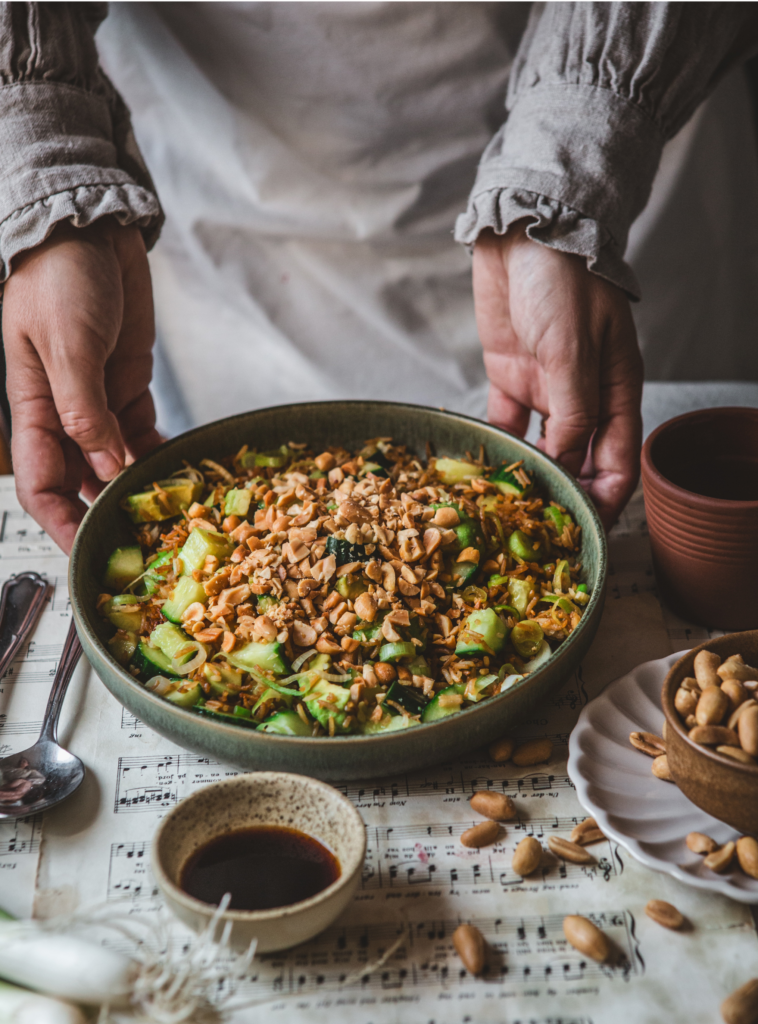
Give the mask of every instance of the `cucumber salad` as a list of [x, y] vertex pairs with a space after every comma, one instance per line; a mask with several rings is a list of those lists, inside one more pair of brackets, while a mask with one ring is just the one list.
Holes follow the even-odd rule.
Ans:
[[501, 693], [544, 664], [554, 650], [578, 625], [590, 593], [580, 578], [580, 530], [567, 510], [536, 492], [533, 473], [521, 462], [487, 466], [483, 449], [477, 457], [420, 459], [383, 437], [368, 442], [357, 454], [335, 447], [314, 454], [298, 443], [263, 453], [247, 447], [218, 463], [207, 459], [124, 499], [122, 505], [134, 525], [135, 544], [115, 549], [107, 563], [99, 610], [117, 630], [108, 645], [113, 656], [153, 693], [190, 712], [275, 734], [304, 737], [380, 734], [434, 722]]

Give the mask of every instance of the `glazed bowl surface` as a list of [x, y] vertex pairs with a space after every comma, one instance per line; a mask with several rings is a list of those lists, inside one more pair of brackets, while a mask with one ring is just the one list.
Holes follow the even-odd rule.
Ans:
[[255, 938], [258, 952], [264, 953], [289, 948], [307, 940], [327, 928], [349, 904], [359, 884], [366, 850], [365, 828], [361, 816], [348, 799], [331, 786], [313, 779], [289, 773], [256, 772], [206, 785], [183, 800], [162, 819], [151, 846], [151, 869], [171, 911], [196, 932], [206, 928], [216, 908], [189, 895], [179, 885], [184, 866], [196, 851], [211, 840], [239, 829], [273, 826], [295, 829], [318, 840], [338, 859], [341, 874], [330, 886], [305, 901], [261, 911], [226, 910], [220, 917], [219, 933], [226, 922], [231, 922], [230, 945], [243, 952]]
[[[340, 401], [273, 407], [221, 420], [177, 436], [128, 468], [102, 492], [88, 511], [78, 533], [70, 561], [69, 584], [73, 612], [85, 652], [96, 673], [121, 704], [152, 729], [188, 750], [248, 770], [295, 771], [326, 780], [368, 779], [428, 767], [490, 743], [510, 729], [575, 670], [594, 638], [602, 613], [607, 566], [605, 533], [590, 500], [572, 476], [562, 467], [528, 443], [493, 426], [459, 414], [397, 403]], [[437, 456], [459, 457], [484, 445], [489, 462], [526, 460], [544, 494], [568, 508], [582, 530], [582, 572], [592, 594], [580, 624], [543, 667], [495, 698], [436, 722], [386, 735], [308, 738], [273, 735], [212, 720], [175, 706], [148, 691], [111, 657], [106, 644], [113, 630], [96, 610], [106, 560], [115, 547], [134, 542], [128, 519], [119, 506], [121, 499], [155, 480], [168, 478], [186, 460], [195, 466], [204, 458], [219, 459], [247, 444], [265, 450], [289, 441], [306, 443], [315, 450], [338, 444], [348, 448], [362, 447], [368, 438], [388, 436], [424, 457], [428, 442]]]
[[693, 649], [675, 663], [666, 677], [662, 692], [662, 704], [667, 723], [666, 740], [667, 757], [670, 769], [679, 788], [697, 806], [746, 835], [758, 836], [758, 765], [743, 764], [691, 740], [674, 706], [674, 697], [682, 679], [694, 675], [694, 659], [700, 650], [714, 651], [723, 660], [734, 654], [740, 654], [748, 665], [758, 665], [758, 629], [744, 632], [728, 634], [709, 641]]
[[747, 630], [758, 627], [758, 528], [758, 408], [714, 408], [687, 413], [662, 424], [647, 438], [642, 451], [642, 474], [647, 520], [656, 577], [664, 599], [686, 619], [723, 630]]

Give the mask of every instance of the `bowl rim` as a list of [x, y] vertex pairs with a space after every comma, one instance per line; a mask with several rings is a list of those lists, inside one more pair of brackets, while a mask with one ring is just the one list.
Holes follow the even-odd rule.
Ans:
[[732, 406], [717, 407], [695, 410], [676, 416], [660, 425], [648, 435], [643, 444], [641, 452], [641, 470], [643, 486], [647, 483], [646, 492], [653, 483], [669, 498], [704, 512], [749, 512], [758, 511], [758, 500], [750, 500], [715, 498], [698, 494], [674, 483], [661, 473], [655, 464], [652, 455], [653, 446], [662, 435], [685, 421], [693, 423], [700, 419], [728, 413], [732, 414], [736, 413], [749, 414], [751, 418], [758, 418], [758, 409], [752, 407]]
[[674, 706], [674, 680], [679, 681], [679, 675], [683, 672], [685, 663], [696, 656], [702, 650], [711, 650], [713, 644], [740, 637], [748, 633], [758, 636], [758, 629], [725, 634], [720, 637], [712, 638], [693, 648], [677, 660], [666, 675], [661, 692], [661, 701], [668, 728], [672, 727], [683, 742], [699, 755], [714, 763], [741, 773], [750, 778], [758, 778], [758, 764], [752, 765], [746, 764], [718, 753], [715, 750], [691, 740]]
[[[152, 838], [150, 850], [151, 869], [159, 886], [188, 909], [211, 918], [218, 908], [189, 894], [170, 878], [161, 861], [160, 845], [173, 818], [179, 810], [211, 789], [250, 787], [254, 794], [257, 785], [266, 781], [280, 781], [285, 779], [296, 787], [314, 788], [326, 794], [343, 808], [353, 833], [359, 840], [360, 851], [352, 868], [346, 872], [340, 859], [340, 876], [328, 886], [307, 899], [279, 907], [256, 911], [226, 910], [220, 915], [222, 920], [250, 923], [262, 923], [294, 916], [307, 912], [321, 904], [327, 903], [354, 880], [356, 874], [362, 870], [365, 860], [367, 841], [365, 824], [358, 810], [349, 799], [328, 783], [296, 773], [273, 771], [243, 772], [231, 778], [216, 781], [195, 789], [175, 805], [161, 820]], [[213, 832], [208, 834], [207, 843], [221, 833]]]
[[[220, 736], [237, 737], [245, 733], [278, 742], [283, 752], [289, 744], [291, 750], [312, 742], [312, 738], [257, 733], [255, 729], [194, 715], [191, 710], [175, 706], [148, 691], [122, 666], [116, 662], [98, 636], [88, 628], [81, 609], [76, 579], [81, 567], [86, 573], [87, 567], [81, 551], [88, 526], [98, 515], [100, 506], [126, 473], [136, 475], [142, 463], [175, 445], [183, 446], [193, 439], [199, 440], [209, 428], [233, 424], [250, 416], [296, 409], [326, 410], [330, 407], [345, 406], [354, 408], [381, 407], [392, 409], [408, 409], [482, 427], [524, 447], [558, 472], [583, 504], [593, 526], [597, 549], [598, 585], [594, 588], [579, 625], [554, 653], [558, 656], [580, 643], [595, 614], [601, 614], [607, 580], [608, 554], [606, 533], [592, 501], [576, 479], [557, 461], [524, 439], [498, 426], [462, 413], [418, 404], [375, 400], [338, 399], [285, 404], [251, 410], [194, 427], [168, 440], [130, 465], [101, 492], [89, 507], [77, 532], [69, 562], [68, 581], [72, 612], [79, 632], [84, 635], [85, 652], [90, 643], [97, 654], [139, 697], [174, 715], [189, 716], [210, 733]], [[411, 729], [386, 734], [319, 737], [319, 744], [338, 744], [347, 751], [365, 749], [365, 743], [401, 743]], [[527, 687], [550, 663], [503, 692], [460, 713], [472, 716], [493, 703]], [[436, 729], [440, 735], [462, 717], [455, 714], [430, 723], [421, 723], [425, 730]]]

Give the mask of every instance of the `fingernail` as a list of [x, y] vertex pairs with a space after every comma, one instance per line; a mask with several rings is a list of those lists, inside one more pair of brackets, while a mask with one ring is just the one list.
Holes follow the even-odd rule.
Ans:
[[103, 450], [94, 452], [88, 454], [88, 459], [98, 478], [102, 481], [106, 482], [115, 478], [120, 471], [120, 466], [116, 459], [109, 451]]

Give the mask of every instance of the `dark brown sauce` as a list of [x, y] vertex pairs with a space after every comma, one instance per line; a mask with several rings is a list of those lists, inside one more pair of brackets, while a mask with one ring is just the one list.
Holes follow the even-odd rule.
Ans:
[[194, 853], [182, 870], [180, 887], [191, 896], [211, 905], [218, 905], [225, 893], [230, 892], [232, 897], [229, 909], [253, 911], [287, 906], [308, 899], [325, 889], [340, 877], [340, 865], [336, 857], [319, 841], [295, 829], [273, 826], [263, 826], [237, 830], [214, 838]]

